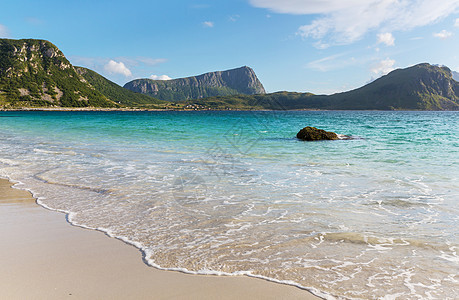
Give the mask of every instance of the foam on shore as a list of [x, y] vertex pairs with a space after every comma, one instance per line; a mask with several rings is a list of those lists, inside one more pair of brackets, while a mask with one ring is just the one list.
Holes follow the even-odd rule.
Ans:
[[196, 276], [159, 270], [145, 265], [136, 249], [113, 239], [106, 238], [96, 231], [80, 229], [66, 224], [61, 215], [48, 210], [44, 210], [34, 204], [35, 200], [27, 191], [10, 188], [11, 184], [6, 180], [0, 178], [0, 218], [5, 226], [1, 226], [0, 231], [3, 241], [0, 255], [5, 258], [0, 273], [3, 279], [0, 291], [0, 298], [7, 299], [61, 299], [70, 295], [78, 299], [96, 298], [101, 299], [148, 299], [152, 297], [159, 299], [171, 298], [178, 299], [232, 299], [236, 298], [245, 299], [255, 298], [274, 299], [314, 299], [315, 297], [306, 291], [297, 288], [239, 276], [226, 277], [212, 276]]

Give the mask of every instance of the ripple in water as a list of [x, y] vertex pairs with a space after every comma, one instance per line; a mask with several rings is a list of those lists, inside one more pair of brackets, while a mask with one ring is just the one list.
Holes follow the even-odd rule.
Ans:
[[[302, 286], [324, 297], [430, 299], [455, 299], [458, 295], [458, 217], [457, 202], [459, 198], [458, 144], [451, 138], [458, 135], [459, 115], [454, 113], [410, 112], [267, 112], [150, 113], [21, 113], [21, 118], [1, 118], [0, 175], [22, 182], [19, 187], [32, 190], [43, 206], [69, 213], [69, 220], [76, 225], [102, 230], [142, 248], [147, 262], [157, 267], [203, 274], [246, 274]], [[331, 142], [299, 143], [292, 139], [298, 128], [316, 124], [325, 129], [361, 138]]]

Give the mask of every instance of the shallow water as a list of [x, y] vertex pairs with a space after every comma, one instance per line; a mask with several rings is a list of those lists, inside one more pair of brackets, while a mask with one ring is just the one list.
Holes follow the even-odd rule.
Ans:
[[[207, 274], [247, 274], [299, 285], [325, 297], [407, 299], [457, 299], [459, 295], [459, 244], [457, 236], [459, 229], [459, 112], [335, 112], [0, 112], [0, 175], [22, 183], [18, 186], [33, 191], [40, 204], [53, 209], [68, 212], [70, 221], [78, 225], [102, 230], [142, 248], [149, 263], [158, 267]], [[297, 131], [306, 126], [313, 126], [351, 136], [351, 140], [304, 142], [294, 139]]]

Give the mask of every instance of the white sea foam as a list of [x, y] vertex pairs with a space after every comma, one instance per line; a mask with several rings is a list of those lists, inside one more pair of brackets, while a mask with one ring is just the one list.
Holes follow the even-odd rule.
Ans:
[[[146, 263], [159, 268], [197, 274], [232, 275], [246, 275], [299, 286], [329, 299], [334, 295], [344, 298], [447, 298], [457, 288], [457, 243], [456, 239], [458, 223], [456, 201], [459, 190], [457, 169], [451, 166], [458, 158], [445, 155], [451, 148], [434, 151], [438, 145], [416, 144], [403, 140], [402, 146], [392, 143], [393, 136], [388, 135], [378, 124], [384, 115], [375, 114], [370, 121], [360, 120], [350, 127], [342, 122], [343, 132], [351, 132], [367, 137], [346, 142], [299, 144], [292, 139], [259, 139], [256, 133], [237, 131], [241, 140], [229, 139], [220, 132], [231, 132], [232, 116], [225, 122], [212, 123], [190, 140], [175, 131], [149, 133], [144, 136], [131, 128], [135, 122], [123, 121], [133, 135], [117, 134], [111, 136], [101, 124], [116, 124], [98, 120], [92, 130], [72, 135], [42, 135], [36, 123], [22, 132], [16, 126], [6, 127], [0, 148], [0, 174], [18, 182], [15, 187], [31, 190], [41, 206], [68, 214], [68, 220], [74, 225], [102, 231], [142, 250]], [[269, 134], [282, 135], [295, 117], [293, 113]], [[439, 153], [440, 157], [433, 159], [417, 155], [420, 146], [425, 153]], [[149, 115], [143, 122], [154, 122], [154, 117]], [[30, 128], [38, 130], [33, 134], [26, 134]], [[85, 126], [91, 126], [91, 120], [84, 120]], [[247, 144], [234, 144], [246, 139]], [[333, 124], [341, 119], [331, 118]]]

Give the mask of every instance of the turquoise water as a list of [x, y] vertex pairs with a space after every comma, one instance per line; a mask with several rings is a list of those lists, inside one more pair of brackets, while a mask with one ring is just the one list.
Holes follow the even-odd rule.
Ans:
[[[459, 297], [458, 225], [459, 221], [459, 113], [453, 112], [329, 112], [0, 112], [0, 176], [19, 182], [18, 187], [31, 190], [42, 206], [69, 213], [70, 223], [100, 230], [129, 242], [142, 249], [149, 264], [157, 267], [202, 274], [246, 274], [300, 286], [326, 298], [455, 299]], [[295, 139], [296, 132], [307, 125], [351, 136], [350, 140], [303, 142]]]

